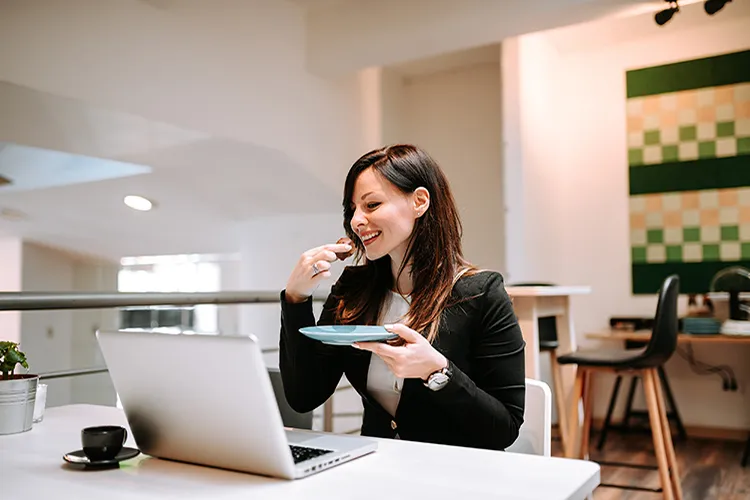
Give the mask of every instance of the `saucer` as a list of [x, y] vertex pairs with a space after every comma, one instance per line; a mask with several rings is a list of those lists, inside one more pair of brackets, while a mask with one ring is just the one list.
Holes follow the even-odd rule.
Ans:
[[89, 467], [113, 467], [118, 465], [122, 461], [135, 457], [140, 454], [140, 451], [136, 449], [127, 447], [123, 447], [114, 459], [92, 461], [84, 454], [83, 450], [79, 450], [68, 453], [63, 456], [63, 459], [67, 462], [72, 464], [83, 465]]
[[303, 335], [330, 345], [350, 345], [355, 342], [366, 342], [383, 341], [398, 338], [398, 335], [388, 331], [383, 326], [365, 325], [327, 325], [323, 326], [306, 327], [299, 330]]

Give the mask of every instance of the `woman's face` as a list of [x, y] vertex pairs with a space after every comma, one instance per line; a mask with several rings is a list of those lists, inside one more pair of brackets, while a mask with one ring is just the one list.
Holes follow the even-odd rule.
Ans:
[[366, 256], [369, 260], [376, 260], [388, 254], [394, 261], [401, 262], [404, 257], [416, 220], [422, 211], [413, 193], [406, 195], [373, 169], [369, 168], [361, 173], [356, 181], [351, 202], [354, 212], [351, 222], [351, 228], [365, 246]]

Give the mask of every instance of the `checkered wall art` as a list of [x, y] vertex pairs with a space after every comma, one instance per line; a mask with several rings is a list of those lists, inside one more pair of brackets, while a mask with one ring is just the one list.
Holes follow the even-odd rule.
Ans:
[[685, 293], [707, 292], [711, 278], [719, 270], [732, 265], [750, 266], [750, 50], [626, 72], [632, 283], [633, 294], [651, 294], [657, 291], [666, 276], [675, 273], [681, 277], [681, 290]]

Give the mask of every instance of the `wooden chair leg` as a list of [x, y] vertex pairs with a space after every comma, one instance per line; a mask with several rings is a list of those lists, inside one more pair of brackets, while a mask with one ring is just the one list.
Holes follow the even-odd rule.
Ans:
[[666, 403], [662, 386], [660, 382], [661, 378], [656, 368], [654, 371], [655, 386], [657, 399], [663, 432], [665, 449], [670, 470], [671, 481], [674, 494], [676, 500], [682, 500], [683, 497], [681, 483], [681, 478], [674, 449], [669, 422], [667, 416]]
[[558, 425], [559, 426], [562, 449], [566, 451], [568, 444], [568, 431], [567, 414], [566, 395], [563, 388], [562, 381], [562, 377], [555, 350], [549, 351], [550, 357], [550, 363], [554, 389], [554, 395], [557, 409]]
[[578, 456], [578, 448], [580, 440], [580, 436], [579, 405], [583, 396], [584, 382], [586, 372], [585, 368], [578, 366], [576, 370], [576, 377], [573, 390], [571, 405], [569, 409], [567, 440], [565, 451], [566, 458], [574, 458]]
[[579, 411], [583, 409], [583, 396], [584, 382], [586, 378], [586, 369], [580, 366], [576, 368], [576, 379], [573, 385], [573, 397], [568, 415], [568, 438], [567, 447], [564, 454], [568, 458], [578, 458], [581, 441], [581, 415]]
[[[651, 368], [642, 370], [642, 382], [646, 399], [652, 435], [664, 500], [675, 500], [672, 485], [669, 463], [665, 446], [665, 440], [662, 419], [660, 415], [657, 393], [658, 376], [655, 369]], [[670, 432], [667, 428], [666, 432]]]
[[584, 380], [583, 397], [583, 406], [584, 410], [583, 421], [583, 425], [579, 455], [580, 459], [589, 460], [589, 455], [590, 441], [591, 425], [593, 417], [593, 390], [594, 370], [586, 370], [586, 375]]

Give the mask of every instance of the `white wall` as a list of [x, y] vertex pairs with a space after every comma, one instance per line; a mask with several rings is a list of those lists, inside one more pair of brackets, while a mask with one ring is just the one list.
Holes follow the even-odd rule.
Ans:
[[[284, 216], [260, 218], [244, 225], [241, 229], [243, 243], [239, 273], [239, 285], [242, 290], [279, 291], [284, 289], [288, 278], [303, 252], [318, 246], [335, 242], [344, 235], [342, 213], [317, 215]], [[278, 349], [280, 328], [280, 304], [253, 304], [236, 306], [239, 317], [238, 335], [252, 334], [257, 337], [262, 348], [272, 350]], [[350, 390], [336, 394], [334, 408], [336, 412], [362, 412], [362, 404], [357, 392]], [[332, 266], [332, 277], [321, 284], [316, 291], [316, 295], [326, 296], [345, 266], [351, 264], [351, 259], [345, 262], [336, 261]], [[334, 420], [334, 432], [344, 432], [359, 428], [360, 419], [356, 417], [341, 417]], [[267, 366], [278, 366], [278, 352], [270, 352], [264, 356]], [[315, 428], [322, 428], [322, 407], [316, 411]], [[323, 302], [316, 301], [313, 305], [314, 317], [319, 318]], [[343, 378], [340, 386], [347, 382]]]
[[403, 77], [399, 90], [393, 76], [389, 76], [384, 87], [387, 91], [384, 101], [384, 135], [391, 142], [413, 143], [423, 148], [438, 162], [448, 178], [458, 206], [464, 229], [463, 245], [466, 258], [480, 267], [505, 271], [502, 171], [500, 67], [499, 50], [495, 62], [460, 67], [435, 73]]
[[[70, 369], [72, 360], [73, 315], [72, 311], [25, 311], [21, 313], [21, 336], [31, 372], [40, 373]], [[69, 258], [51, 249], [24, 242], [23, 247], [23, 269], [22, 273], [23, 291], [70, 291], [72, 287], [73, 267]], [[47, 406], [56, 406], [67, 403], [71, 398], [71, 379], [57, 379], [49, 381]]]
[[[22, 243], [20, 239], [14, 238], [2, 238], [0, 241], [0, 261], [2, 264], [0, 267], [0, 291], [7, 292], [16, 292], [21, 290]], [[21, 342], [21, 314], [17, 311], [0, 311], [0, 340], [4, 340], [16, 342]]]
[[[106, 366], [95, 335], [97, 330], [115, 329], [119, 326], [117, 310], [113, 309], [85, 309], [72, 311], [72, 319], [71, 368], [91, 368]], [[72, 264], [73, 270], [72, 290], [81, 292], [98, 291], [116, 292], [119, 266], [117, 262], [94, 261], [87, 259], [75, 259]], [[81, 403], [98, 404], [114, 406], [116, 402], [116, 394], [109, 373], [76, 377], [71, 379], [71, 403]]]
[[[536, 272], [552, 282], [592, 285], [592, 295], [573, 299], [578, 341], [586, 344], [584, 333], [607, 328], [610, 315], [653, 315], [655, 307], [655, 296], [632, 296], [630, 275], [627, 160], [625, 106], [625, 70], [750, 48], [749, 5], [737, 2], [715, 17], [705, 16], [700, 5], [684, 9], [668, 26], [659, 29], [650, 17], [603, 21], [573, 28], [525, 36], [515, 41], [519, 73], [503, 75], [518, 80], [513, 94], [504, 96], [504, 102], [516, 99], [521, 103], [518, 123], [521, 131], [518, 159], [522, 160], [523, 185], [509, 186], [522, 188], [525, 198], [509, 205], [509, 218], [519, 216], [525, 235], [508, 231], [508, 241], [523, 241], [526, 260], [509, 260], [510, 274]], [[701, 348], [696, 348], [696, 356], [704, 362], [729, 364], [735, 369], [742, 389], [737, 393], [722, 393], [719, 377], [696, 377], [677, 355], [668, 364], [670, 379], [686, 425], [743, 429], [750, 428], [750, 370], [746, 362], [750, 348]], [[597, 396], [598, 414], [603, 414], [611, 386], [603, 377]], [[506, 173], [519, 167], [506, 165]]]
[[[104, 365], [94, 334], [97, 328], [111, 328], [117, 325], [114, 311], [104, 310], [50, 310], [46, 311], [25, 311], [21, 313], [21, 338], [32, 372], [41, 373], [78, 368], [100, 367]], [[26, 292], [116, 291], [117, 267], [114, 263], [95, 262], [53, 249], [24, 241], [23, 246], [22, 290]], [[72, 378], [55, 379], [48, 381], [47, 407], [79, 402], [114, 404], [114, 393], [107, 374]]]
[[[243, 290], [280, 291], [285, 288], [287, 280], [302, 253], [314, 247], [335, 242], [344, 235], [343, 226], [343, 218], [341, 214], [286, 216], [260, 218], [242, 226], [243, 244], [241, 252], [240, 285]], [[243, 305], [239, 307], [239, 331], [241, 335], [253, 334], [258, 338], [262, 347], [270, 349], [278, 347], [280, 326], [280, 305], [275, 303]], [[325, 295], [346, 264], [338, 262], [333, 264], [332, 272], [333, 277], [320, 285], [316, 293]], [[277, 355], [270, 355], [266, 358], [271, 366], [277, 363]], [[321, 304], [316, 304], [316, 319], [319, 313]]]

